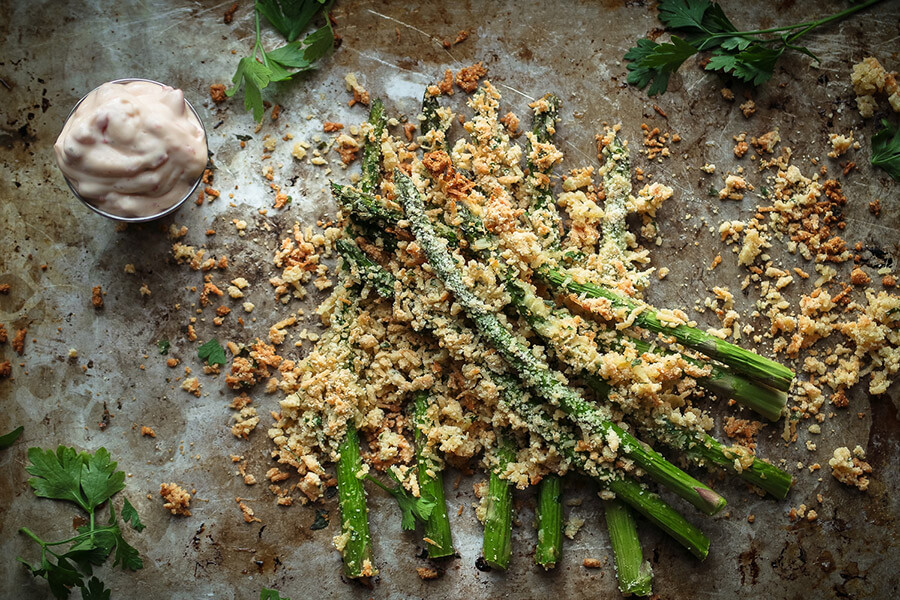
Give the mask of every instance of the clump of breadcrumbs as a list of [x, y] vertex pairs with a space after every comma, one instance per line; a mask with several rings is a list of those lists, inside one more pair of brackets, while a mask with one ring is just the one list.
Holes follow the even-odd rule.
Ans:
[[160, 494], [165, 501], [163, 508], [170, 511], [172, 515], [185, 516], [191, 516], [190, 508], [191, 495], [181, 487], [175, 483], [164, 483], [160, 485]]
[[846, 447], [840, 447], [834, 450], [833, 456], [829, 461], [833, 477], [843, 484], [856, 487], [862, 491], [867, 491], [870, 479], [866, 476], [872, 472], [872, 467], [864, 459], [866, 454], [860, 446], [856, 446], [852, 452]]

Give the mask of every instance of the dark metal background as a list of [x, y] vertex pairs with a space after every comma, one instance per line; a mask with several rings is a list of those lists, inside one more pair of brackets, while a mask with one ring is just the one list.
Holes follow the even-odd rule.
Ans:
[[[652, 249], [655, 265], [672, 269], [666, 281], [654, 283], [649, 299], [659, 306], [690, 308], [716, 285], [731, 286], [741, 315], [750, 315], [753, 297], [737, 293], [742, 276], [731, 252], [713, 273], [706, 268], [722, 247], [708, 228], [727, 218], [750, 217], [755, 201], [719, 202], [706, 194], [734, 164], [731, 135], [779, 130], [805, 174], [814, 171], [807, 157], [825, 157], [828, 132], [853, 129], [863, 148], [848, 155], [861, 166], [842, 180], [848, 198], [846, 239], [879, 245], [899, 260], [897, 185], [868, 166], [868, 138], [874, 128], [856, 113], [848, 77], [851, 64], [873, 53], [889, 68], [898, 68], [899, 2], [886, 2], [807, 40], [822, 64], [794, 56], [784, 59], [772, 81], [754, 95], [759, 112], [747, 122], [734, 105], [720, 99], [721, 81], [690, 63], [672, 79], [672, 92], [655, 100], [624, 84], [623, 52], [659, 24], [650, 2], [468, 2], [462, 3], [340, 2], [334, 12], [343, 44], [319, 70], [284, 88], [277, 99], [285, 109], [276, 127], [269, 124], [241, 151], [234, 134], [253, 134], [253, 124], [236, 100], [216, 107], [208, 100], [207, 85], [227, 81], [253, 40], [251, 2], [242, 0], [232, 27], [221, 23], [228, 2], [3, 2], [0, 15], [0, 151], [0, 282], [13, 284], [12, 294], [0, 297], [0, 323], [30, 328], [25, 358], [0, 345], [0, 357], [13, 358], [15, 381], [0, 382], [0, 431], [25, 424], [24, 438], [0, 456], [0, 597], [46, 598], [46, 584], [33, 581], [14, 556], [36, 557], [37, 548], [15, 531], [26, 523], [49, 537], [67, 534], [75, 511], [57, 502], [36, 500], [26, 484], [25, 448], [65, 443], [89, 449], [105, 445], [129, 475], [127, 493], [149, 527], [129, 536], [145, 558], [145, 569], [133, 575], [101, 568], [116, 598], [255, 598], [264, 584], [295, 598], [476, 598], [617, 597], [599, 503], [587, 486], [572, 482], [566, 498], [583, 500], [566, 512], [587, 522], [574, 541], [566, 541], [562, 566], [546, 575], [532, 564], [534, 496], [519, 493], [512, 565], [507, 574], [476, 571], [481, 529], [473, 515], [470, 477], [447, 494], [460, 558], [449, 563], [441, 580], [423, 583], [417, 576], [419, 536], [400, 533], [394, 503], [375, 491], [369, 494], [379, 578], [371, 590], [343, 583], [331, 538], [338, 530], [335, 504], [328, 502], [332, 525], [312, 532], [313, 509], [277, 507], [263, 485], [244, 487], [227, 455], [240, 453], [261, 482], [269, 465], [266, 426], [277, 397], [252, 394], [263, 420], [248, 444], [232, 437], [224, 382], [200, 375], [204, 396], [198, 400], [177, 388], [181, 367], [201, 368], [183, 330], [192, 315], [202, 338], [221, 333], [193, 311], [202, 274], [174, 265], [159, 223], [120, 231], [72, 199], [51, 157], [53, 142], [72, 103], [105, 80], [131, 76], [148, 77], [182, 87], [205, 120], [218, 169], [215, 184], [224, 197], [200, 208], [190, 204], [161, 223], [189, 226], [186, 242], [230, 255], [229, 279], [242, 275], [252, 282], [248, 297], [258, 308], [237, 328], [238, 305], [226, 329], [234, 341], [250, 341], [291, 310], [272, 303], [271, 252], [296, 219], [308, 224], [331, 212], [324, 169], [291, 162], [290, 143], [281, 142], [271, 162], [294, 202], [286, 212], [256, 213], [273, 201], [259, 173], [262, 135], [288, 132], [309, 141], [324, 121], [362, 122], [365, 112], [347, 108], [342, 76], [352, 70], [394, 116], [417, 114], [423, 87], [449, 69], [484, 61], [507, 106], [527, 121], [529, 99], [553, 90], [565, 102], [559, 136], [568, 167], [595, 164], [593, 137], [604, 121], [621, 122], [634, 150], [640, 147], [642, 121], [683, 136], [664, 163], [635, 162], [677, 191], [660, 213], [663, 246]], [[786, 502], [760, 498], [732, 479], [713, 482], [730, 502], [726, 515], [705, 519], [683, 503], [676, 503], [712, 540], [711, 556], [701, 565], [647, 523], [640, 524], [645, 551], [655, 570], [655, 588], [662, 598], [893, 598], [898, 590], [897, 521], [898, 392], [896, 385], [879, 399], [854, 389], [850, 408], [823, 422], [821, 435], [811, 437], [802, 423], [799, 443], [785, 448], [779, 423], [760, 434], [760, 455], [785, 459], [799, 481]], [[802, 20], [841, 9], [845, 2], [724, 2], [737, 24], [749, 28]], [[836, 446], [864, 446], [875, 470], [868, 494], [841, 486], [830, 476], [827, 461]], [[197, 489], [190, 519], [164, 513], [157, 489], [166, 480]], [[818, 521], [790, 523], [787, 512], [802, 503], [818, 511]], [[182, 365], [169, 370], [154, 343], [167, 337]], [[263, 523], [244, 524], [234, 497], [246, 498]], [[104, 311], [90, 308], [91, 286], [100, 284], [108, 291]], [[446, 51], [439, 42], [465, 28], [474, 32], [467, 41]], [[881, 198], [885, 211], [877, 221], [865, 209], [873, 198]], [[589, 556], [608, 560], [604, 569], [585, 570], [580, 562]], [[234, 217], [251, 224], [247, 237], [236, 237]], [[816, 474], [796, 469], [797, 462], [826, 465]], [[105, 407], [114, 415], [106, 431], [97, 429]], [[696, 170], [707, 161], [719, 166], [712, 178]], [[157, 439], [141, 438], [139, 425], [155, 427]], [[143, 282], [153, 291], [148, 299], [137, 292]], [[788, 296], [797, 299], [804, 284], [797, 282]], [[697, 317], [701, 324], [716, 326], [708, 313]], [[652, 109], [655, 102], [669, 115], [666, 121]], [[124, 264], [134, 263], [137, 274], [124, 275]], [[815, 453], [804, 448], [806, 438], [818, 444]]]

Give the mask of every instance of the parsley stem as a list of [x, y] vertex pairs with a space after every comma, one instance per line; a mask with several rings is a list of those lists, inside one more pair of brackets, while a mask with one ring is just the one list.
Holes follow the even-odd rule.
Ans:
[[868, 1], [835, 14], [822, 19], [790, 25], [771, 28], [745, 31], [731, 32], [710, 33], [706, 34], [709, 39], [733, 37], [739, 37], [791, 31], [802, 29], [800, 32], [790, 37], [789, 41], [797, 39], [815, 28], [830, 22], [841, 19], [876, 4], [883, 0], [868, 0]]

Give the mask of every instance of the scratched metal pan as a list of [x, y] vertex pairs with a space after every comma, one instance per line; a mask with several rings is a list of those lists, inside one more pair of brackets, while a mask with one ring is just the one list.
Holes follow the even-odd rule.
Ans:
[[[126, 493], [139, 510], [148, 529], [131, 536], [146, 562], [138, 573], [101, 569], [116, 598], [254, 598], [265, 585], [294, 598], [475, 598], [616, 597], [615, 578], [597, 497], [577, 478], [567, 487], [567, 516], [586, 520], [584, 527], [564, 548], [562, 565], [549, 574], [533, 566], [533, 494], [517, 493], [512, 565], [506, 574], [476, 570], [481, 528], [473, 514], [472, 477], [448, 476], [448, 499], [459, 558], [443, 565], [441, 579], [423, 583], [414, 570], [423, 565], [419, 536], [400, 532], [396, 507], [380, 493], [369, 494], [378, 576], [370, 590], [343, 581], [331, 538], [338, 530], [334, 500], [324, 503], [332, 523], [313, 532], [314, 509], [277, 506], [262, 484], [245, 487], [228, 455], [242, 455], [259, 480], [271, 465], [265, 427], [278, 398], [252, 393], [264, 421], [247, 443], [232, 437], [224, 381], [201, 376], [203, 395], [197, 399], [178, 389], [182, 366], [200, 367], [184, 329], [193, 315], [201, 338], [227, 335], [193, 312], [202, 275], [172, 262], [168, 237], [154, 223], [121, 231], [74, 200], [52, 161], [52, 144], [73, 102], [102, 81], [142, 76], [183, 88], [204, 120], [218, 169], [214, 183], [223, 197], [201, 207], [191, 203], [161, 222], [190, 228], [183, 242], [207, 247], [211, 255], [229, 254], [228, 278], [243, 276], [253, 283], [246, 298], [258, 308], [228, 326], [227, 339], [251, 341], [292, 309], [273, 302], [271, 253], [296, 220], [306, 224], [335, 213], [324, 184], [347, 173], [291, 162], [289, 143], [280, 143], [272, 158], [277, 180], [295, 200], [286, 211], [257, 212], [272, 205], [272, 195], [260, 173], [263, 135], [310, 140], [324, 121], [362, 122], [365, 110], [348, 106], [342, 77], [350, 71], [398, 117], [416, 115], [423, 88], [448, 69], [483, 61], [507, 108], [527, 119], [529, 100], [552, 90], [564, 100], [559, 136], [568, 167], [596, 164], [593, 138], [604, 122], [619, 122], [636, 151], [643, 122], [682, 135], [673, 157], [659, 164], [634, 154], [635, 163], [677, 191], [660, 213], [662, 245], [653, 249], [654, 264], [671, 269], [666, 281], [655, 282], [649, 299], [657, 305], [689, 309], [716, 284], [738, 289], [742, 276], [729, 260], [710, 272], [706, 268], [721, 248], [707, 225], [752, 214], [753, 199], [725, 204], [710, 198], [697, 166], [713, 161], [722, 173], [735, 167], [731, 137], [744, 130], [756, 135], [777, 127], [799, 160], [824, 154], [828, 131], [863, 130], [848, 81], [850, 65], [871, 53], [896, 65], [898, 3], [885, 3], [808, 40], [822, 63], [814, 67], [806, 57], [786, 57], [770, 83], [753, 95], [760, 110], [749, 122], [717, 93], [723, 82], [690, 64], [672, 79], [671, 92], [653, 101], [625, 84], [624, 51], [659, 25], [651, 2], [339, 2], [333, 12], [343, 43], [317, 70], [278, 90], [282, 118], [257, 132], [238, 100], [215, 106], [207, 94], [210, 83], [226, 83], [253, 41], [251, 2], [240, 2], [232, 25], [222, 23], [227, 2], [73, 1], [0, 4], [0, 95], [4, 113], [0, 141], [0, 283], [11, 283], [11, 294], [0, 296], [0, 320], [8, 329], [28, 327], [27, 351], [21, 359], [0, 345], [0, 356], [14, 358], [15, 380], [0, 382], [0, 431], [25, 424], [24, 440], [0, 455], [0, 598], [47, 598], [46, 584], [33, 580], [13, 556], [35, 557], [35, 549], [16, 529], [28, 524], [50, 537], [69, 533], [74, 511], [53, 501], [36, 500], [26, 484], [24, 449], [66, 443], [89, 449], [106, 446], [129, 475]], [[701, 564], [644, 521], [640, 525], [644, 550], [656, 573], [654, 589], [664, 598], [892, 598], [898, 590], [897, 525], [898, 389], [876, 399], [855, 389], [849, 410], [836, 410], [808, 452], [804, 426], [798, 444], [784, 446], [781, 423], [762, 430], [758, 451], [796, 471], [797, 485], [784, 503], [758, 497], [734, 479], [710, 479], [730, 502], [726, 514], [707, 519], [672, 499], [712, 540], [711, 556]], [[843, 179], [848, 198], [846, 238], [875, 245], [898, 261], [897, 187], [865, 167]], [[743, 27], [765, 27], [837, 11], [842, 2], [725, 3], [725, 10]], [[868, 493], [842, 487], [824, 469], [814, 474], [795, 465], [826, 464], [834, 447], [858, 444], [866, 449], [875, 470]], [[191, 518], [172, 517], [162, 509], [158, 485], [169, 480], [196, 490]], [[817, 510], [818, 521], [790, 523], [787, 512], [802, 503]], [[154, 344], [165, 337], [182, 365], [169, 370]], [[90, 289], [99, 284], [106, 292], [104, 309], [90, 308]], [[242, 521], [236, 497], [244, 498], [262, 522]], [[865, 210], [874, 197], [888, 207], [877, 222]], [[470, 39], [446, 50], [441, 42], [466, 29]], [[736, 309], [749, 316], [752, 298], [736, 293]], [[238, 238], [231, 219], [247, 220], [248, 235]], [[602, 569], [582, 568], [585, 557], [606, 560]], [[710, 405], [719, 422], [734, 409]], [[141, 437], [140, 425], [154, 427], [157, 438]], [[705, 326], [716, 325], [708, 314], [695, 317]], [[854, 160], [867, 163], [867, 143]], [[243, 150], [235, 135], [252, 135]], [[137, 290], [144, 283], [153, 293], [143, 298]]]

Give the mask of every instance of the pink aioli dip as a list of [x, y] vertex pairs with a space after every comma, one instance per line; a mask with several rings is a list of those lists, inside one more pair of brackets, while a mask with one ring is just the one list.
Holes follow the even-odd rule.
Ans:
[[83, 199], [104, 212], [123, 217], [147, 217], [159, 214], [183, 200], [194, 188], [207, 165], [207, 143], [202, 124], [187, 103], [181, 90], [149, 81], [106, 82], [87, 95], [68, 118], [54, 146], [57, 162], [70, 184]]

